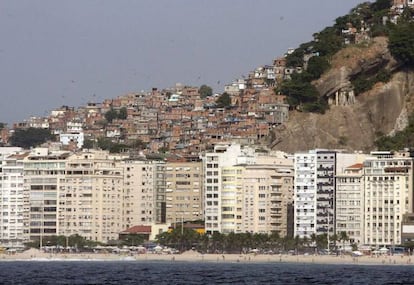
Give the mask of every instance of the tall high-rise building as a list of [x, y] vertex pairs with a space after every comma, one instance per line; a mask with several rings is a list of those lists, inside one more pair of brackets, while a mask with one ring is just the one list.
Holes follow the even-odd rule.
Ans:
[[67, 158], [70, 156], [70, 152], [60, 151], [51, 151], [47, 148], [33, 148], [29, 155], [24, 158], [24, 187], [26, 192], [29, 193], [29, 199], [30, 207], [28, 219], [29, 225], [29, 236], [30, 240], [37, 240], [42, 244], [44, 236], [54, 236], [59, 234], [58, 214], [59, 206], [59, 190], [65, 181], [65, 170]]
[[256, 155], [254, 164], [245, 164], [243, 174], [243, 198], [244, 196], [243, 207], [243, 232], [266, 233], [278, 233], [281, 237], [288, 236], [293, 236], [293, 215], [289, 213], [293, 206], [293, 159], [289, 158], [284, 153], [268, 154]]
[[240, 145], [232, 144], [219, 144], [214, 147], [213, 152], [207, 153], [204, 156], [203, 163], [204, 169], [205, 205], [205, 229], [207, 234], [212, 234], [215, 232], [221, 232], [222, 228], [221, 206], [222, 196], [221, 198], [222, 188], [222, 177], [221, 168], [226, 167], [231, 167], [237, 163], [237, 158], [241, 153], [241, 149]]
[[326, 234], [331, 235], [335, 233], [335, 217], [334, 213], [335, 201], [335, 184], [336, 162], [336, 152], [327, 150], [312, 150], [306, 153], [295, 153], [295, 181], [294, 192], [295, 214], [294, 231], [296, 236], [310, 238], [312, 234]]
[[256, 152], [254, 148], [248, 147], [242, 148], [238, 145], [217, 145], [214, 153], [206, 153], [205, 158], [205, 202], [206, 232], [210, 234], [216, 231], [223, 233], [230, 233], [253, 232], [268, 233], [277, 232], [282, 236], [293, 235], [293, 228], [289, 225], [293, 224], [293, 215], [288, 214], [292, 207], [293, 181], [293, 161], [282, 154]]
[[[252, 202], [250, 200], [244, 201], [245, 194], [243, 192], [243, 174], [244, 166], [227, 166], [220, 169], [221, 175], [221, 183], [220, 202], [221, 206], [219, 210], [221, 223], [221, 233], [227, 234], [232, 232], [237, 233], [243, 232], [243, 204]], [[253, 210], [255, 206], [251, 205], [250, 209]]]
[[387, 151], [371, 152], [371, 156], [364, 161], [364, 214], [364, 244], [378, 246], [391, 246], [401, 244], [401, 225], [404, 214], [413, 213], [413, 158], [409, 152], [394, 153]]
[[56, 233], [68, 236], [78, 234], [90, 240], [104, 242], [118, 239], [119, 232], [123, 230], [122, 223], [123, 213], [124, 169], [120, 162], [120, 157], [114, 156], [105, 151], [83, 151], [72, 155], [66, 160], [65, 175], [62, 177], [59, 189], [59, 231]]
[[341, 232], [345, 232], [350, 240], [346, 241], [343, 241], [343, 244], [363, 244], [363, 238], [364, 208], [363, 167], [363, 163], [357, 163], [347, 167], [340, 173], [336, 174], [336, 210], [335, 214], [336, 218], [336, 232], [339, 237]]
[[167, 216], [166, 209], [166, 167], [165, 162], [156, 161], [158, 162], [154, 162], [155, 171], [154, 178], [154, 208], [155, 214], [153, 222], [155, 224], [166, 224], [166, 214]]
[[26, 217], [28, 213], [28, 201], [27, 192], [24, 191], [24, 175], [23, 159], [27, 154], [27, 152], [21, 152], [21, 148], [7, 147], [2, 147], [0, 150], [0, 243], [3, 247], [14, 248], [23, 247], [23, 243], [28, 241], [28, 226]]
[[166, 163], [166, 219], [167, 223], [179, 223], [185, 221], [190, 221], [203, 220], [204, 218], [203, 180], [202, 161], [187, 161], [172, 161]]
[[140, 225], [150, 225], [156, 221], [155, 216], [155, 201], [154, 194], [155, 170], [156, 166], [151, 161], [143, 160], [125, 160], [122, 164], [124, 168], [124, 196], [123, 198], [124, 224], [123, 228], [126, 229], [133, 226]]

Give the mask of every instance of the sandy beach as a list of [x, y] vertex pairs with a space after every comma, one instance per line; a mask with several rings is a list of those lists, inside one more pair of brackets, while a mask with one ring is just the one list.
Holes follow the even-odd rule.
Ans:
[[0, 261], [15, 261], [19, 260], [26, 261], [60, 261], [64, 260], [71, 261], [79, 260], [108, 261], [114, 261], [118, 260], [123, 261], [159, 261], [182, 262], [214, 262], [219, 263], [226, 262], [239, 263], [260, 262], [289, 263], [318, 264], [339, 264], [380, 265], [414, 265], [414, 256], [366, 256], [354, 257], [347, 255], [342, 256], [320, 255], [282, 255], [276, 254], [272, 255], [252, 254], [238, 255], [240, 254], [203, 254], [193, 251], [188, 251], [181, 254], [155, 254], [151, 253], [130, 255], [94, 253], [48, 253], [42, 252], [36, 249], [30, 249], [21, 253], [9, 254], [0, 254]]

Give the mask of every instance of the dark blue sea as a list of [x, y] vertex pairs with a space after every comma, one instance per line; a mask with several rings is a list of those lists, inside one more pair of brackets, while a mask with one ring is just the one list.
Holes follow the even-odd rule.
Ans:
[[207, 263], [173, 262], [109, 261], [6, 261], [0, 263], [0, 284], [195, 284], [199, 285], [206, 284], [337, 284], [376, 284], [414, 284], [414, 266], [333, 265], [270, 263]]

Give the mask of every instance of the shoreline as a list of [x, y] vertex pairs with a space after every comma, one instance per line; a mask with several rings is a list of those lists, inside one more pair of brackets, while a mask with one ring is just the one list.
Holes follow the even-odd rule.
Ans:
[[108, 253], [46, 253], [34, 249], [23, 252], [12, 254], [0, 254], [0, 262], [15, 261], [47, 261], [51, 262], [56, 261], [139, 261], [158, 262], [156, 261], [169, 262], [194, 262], [217, 263], [276, 263], [305, 264], [325, 264], [348, 265], [378, 265], [407, 266], [414, 265], [414, 256], [366, 256], [354, 257], [346, 255], [342, 256], [322, 255], [282, 255], [276, 254], [272, 255], [258, 254], [203, 254], [193, 251], [185, 252], [181, 254], [155, 254], [150, 253], [127, 255]]

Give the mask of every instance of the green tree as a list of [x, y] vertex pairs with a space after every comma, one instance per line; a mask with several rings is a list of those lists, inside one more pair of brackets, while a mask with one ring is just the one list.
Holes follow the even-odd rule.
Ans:
[[393, 56], [401, 62], [412, 66], [414, 63], [414, 22], [404, 22], [397, 25], [391, 30], [389, 37], [389, 41], [388, 46], [390, 51]]
[[217, 106], [218, 108], [222, 108], [229, 107], [231, 104], [231, 98], [229, 94], [225, 92], [219, 96], [216, 101]]
[[84, 139], [83, 148], [86, 149], [92, 149], [94, 148], [94, 144], [95, 142], [93, 140], [87, 139], [85, 141]]
[[145, 239], [142, 235], [136, 234], [129, 234], [122, 240], [122, 244], [128, 246], [138, 246], [142, 244], [145, 240]]
[[324, 113], [328, 106], [326, 101], [319, 97], [319, 93], [316, 89], [308, 80], [305, 74], [293, 74], [291, 80], [287, 80], [282, 83], [278, 91], [283, 94], [287, 95], [287, 102], [291, 107], [295, 107], [299, 106], [301, 110], [308, 112]]
[[376, 147], [380, 150], [400, 150], [406, 148], [412, 147], [414, 144], [414, 114], [410, 114], [408, 125], [404, 130], [396, 132], [393, 136], [389, 136], [379, 135], [379, 138], [375, 142]]
[[286, 56], [286, 66], [291, 67], [299, 67], [303, 66], [304, 60], [304, 53], [303, 49], [297, 48], [291, 53]]
[[[331, 235], [330, 238], [330, 243], [334, 245], [333, 246], [336, 250], [336, 244], [338, 240], [339, 239], [337, 233], [336, 235], [335, 233]], [[331, 246], [330, 247], [331, 249]]]
[[27, 129], [16, 129], [10, 139], [10, 142], [12, 146], [18, 146], [24, 148], [28, 148], [37, 146], [49, 140], [51, 140], [55, 138], [55, 136], [51, 134], [50, 130], [46, 129], [34, 128], [29, 128]]
[[124, 144], [116, 143], [112, 143], [109, 149], [110, 153], [120, 153], [130, 148], [128, 145]]
[[313, 41], [309, 42], [303, 43], [291, 53], [286, 56], [286, 66], [291, 67], [302, 67], [304, 64], [304, 55], [312, 51], [314, 43]]
[[213, 232], [212, 236], [211, 237], [211, 246], [212, 252], [223, 252], [224, 248], [225, 235], [218, 232]]
[[345, 248], [345, 244], [349, 239], [349, 237], [346, 231], [341, 231], [339, 234], [339, 240], [342, 241], [342, 250], [346, 249]]
[[328, 245], [328, 243], [327, 234], [321, 234], [316, 236], [316, 246], [319, 250], [324, 249], [326, 249]]
[[320, 33], [316, 34], [317, 38], [316, 42], [315, 40], [314, 50], [318, 52], [320, 56], [328, 56], [328, 57], [333, 55], [342, 48], [343, 44], [343, 39], [340, 35], [338, 30], [336, 28], [332, 27], [328, 27], [323, 30]]
[[108, 138], [104, 137], [100, 137], [99, 139], [98, 137], [97, 143], [98, 147], [103, 150], [109, 150], [113, 145], [112, 141]]
[[6, 124], [1, 122], [0, 123], [0, 130], [4, 129], [6, 126]]
[[391, 8], [391, 1], [389, 0], [378, 0], [372, 4], [371, 7], [374, 12], [385, 10], [387, 10]]
[[269, 243], [272, 250], [274, 251], [279, 248], [280, 248], [281, 242], [281, 238], [278, 232], [272, 232], [269, 237]]
[[201, 98], [205, 98], [211, 96], [213, 93], [213, 91], [211, 87], [206, 85], [201, 85], [199, 89], [199, 93]]
[[318, 79], [323, 73], [329, 69], [330, 65], [330, 64], [326, 58], [327, 57], [318, 56], [314, 56], [310, 58], [308, 62], [308, 66], [306, 71], [310, 76], [312, 81], [313, 80]]
[[146, 145], [142, 140], [138, 139], [137, 139], [131, 143], [131, 148], [136, 149], [143, 149], [147, 146]]
[[127, 109], [126, 107], [122, 107], [119, 111], [118, 116], [117, 114], [118, 119], [124, 120], [127, 119]]
[[195, 230], [179, 226], [175, 228], [171, 231], [162, 233], [156, 236], [156, 240], [159, 244], [175, 248], [181, 251], [185, 251], [197, 246], [200, 239], [200, 234], [195, 231]]
[[111, 109], [107, 111], [104, 115], [106, 120], [107, 120], [107, 122], [111, 123], [114, 119], [118, 118], [118, 112], [112, 108]]

